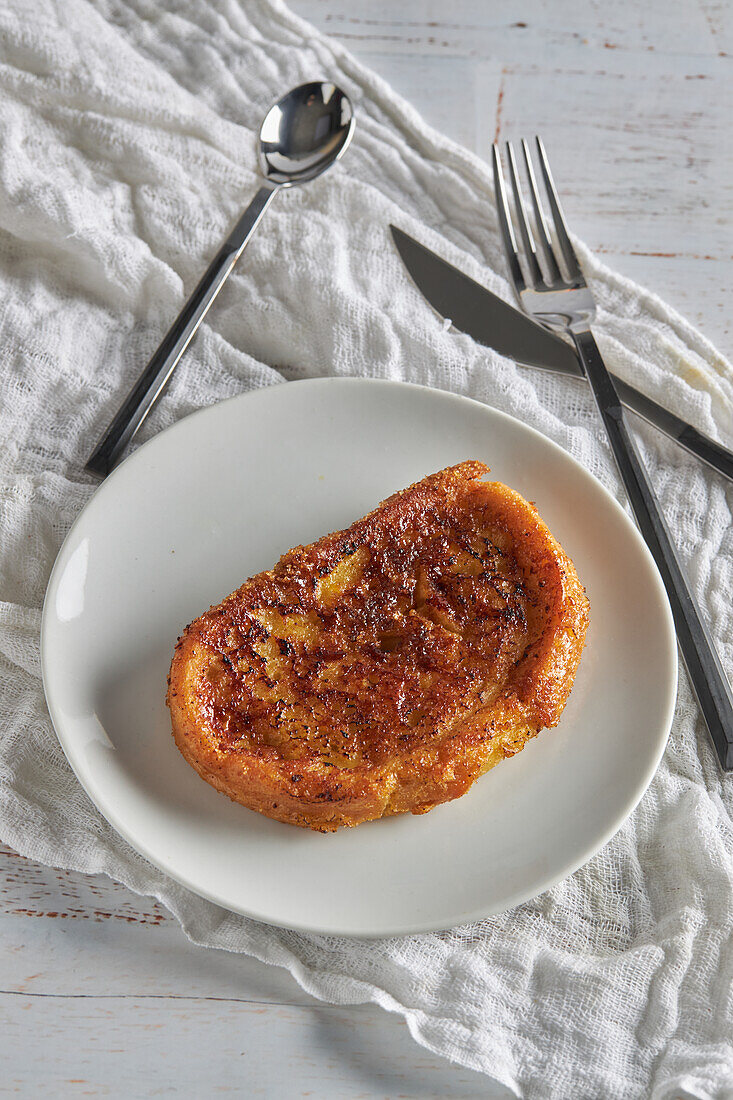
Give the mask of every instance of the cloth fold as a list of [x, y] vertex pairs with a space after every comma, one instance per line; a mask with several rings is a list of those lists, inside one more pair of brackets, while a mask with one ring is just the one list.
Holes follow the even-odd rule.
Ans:
[[[615, 470], [583, 382], [527, 371], [443, 327], [408, 281], [388, 237], [393, 221], [508, 300], [487, 165], [430, 129], [385, 83], [274, 0], [127, 0], [7, 0], [0, 10], [0, 328], [3, 352], [0, 480], [0, 836], [23, 854], [55, 866], [107, 874], [168, 906], [193, 941], [282, 965], [314, 996], [336, 1003], [372, 1001], [404, 1016], [415, 1039], [443, 1056], [491, 1075], [523, 1098], [733, 1097], [733, 782], [722, 778], [683, 674], [670, 746], [642, 803], [609, 844], [580, 871], [543, 896], [500, 916], [444, 933], [362, 943], [271, 928], [224, 911], [164, 877], [114, 833], [78, 785], [57, 743], [44, 701], [38, 659], [40, 608], [53, 560], [66, 531], [94, 490], [82, 465], [120, 398], [162, 335], [257, 184], [255, 136], [267, 105], [294, 84], [321, 77], [337, 81], [352, 98], [358, 115], [355, 139], [344, 161], [320, 180], [278, 198], [142, 432], [148, 437], [194, 409], [253, 387], [320, 375], [368, 375], [420, 382], [471, 396], [517, 416], [561, 444], [624, 501]], [[609, 270], [578, 245], [600, 307], [596, 333], [610, 368], [715, 437], [733, 437], [733, 370], [708, 342], [659, 299]], [[730, 486], [649, 428], [638, 424], [643, 455], [727, 669], [733, 660], [733, 493]]]

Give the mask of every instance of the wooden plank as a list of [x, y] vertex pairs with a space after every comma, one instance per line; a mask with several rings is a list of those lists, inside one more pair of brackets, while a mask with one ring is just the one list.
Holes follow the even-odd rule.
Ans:
[[177, 923], [167, 910], [152, 899], [139, 897], [104, 875], [89, 876], [74, 872], [54, 869], [23, 858], [6, 845], [0, 843], [0, 915], [50, 919], [66, 923], [96, 921], [108, 921], [121, 924], [131, 923], [157, 925], [169, 922], [177, 927]]
[[543, 132], [574, 230], [611, 265], [665, 296], [725, 351], [730, 341], [729, 313], [723, 292], [733, 277], [733, 151], [729, 137], [730, 66], [726, 51], [733, 36], [733, 6], [712, 0], [697, 5], [688, 0], [654, 0], [642, 6], [627, 0], [612, 6], [587, 9], [579, 25], [576, 6], [565, 0], [548, 8], [537, 0], [525, 6], [520, 19], [503, 9], [469, 0], [446, 4], [407, 0], [397, 9], [385, 0], [370, 3], [368, 10], [330, 0], [294, 0], [294, 9], [345, 44], [419, 109], [428, 122], [486, 158], [492, 140]]
[[650, 0], [642, 5], [633, 0], [615, 0], [613, 5], [591, 4], [581, 8], [572, 0], [553, 0], [552, 5], [539, 0], [524, 3], [519, 12], [510, 6], [471, 0], [402, 0], [398, 7], [390, 0], [370, 0], [368, 7], [350, 2], [335, 3], [331, 0], [291, 0], [291, 8], [327, 33], [346, 42], [358, 56], [363, 50], [390, 48], [405, 54], [413, 52], [465, 51], [477, 55], [511, 56], [523, 50], [538, 58], [548, 46], [560, 45], [574, 50], [580, 65], [584, 49], [598, 47], [630, 53], [718, 53], [731, 20], [724, 0], [707, 0], [701, 7], [690, 0]]
[[3, 1088], [31, 1096], [46, 1088], [55, 1096], [151, 1096], [165, 1093], [206, 1096], [229, 1091], [276, 1097], [316, 1095], [323, 1098], [387, 1096], [421, 1097], [442, 1096], [503, 1098], [509, 1095], [479, 1074], [452, 1065], [415, 1044], [402, 1020], [372, 1005], [338, 1007], [323, 1005], [304, 992], [284, 969], [268, 966], [248, 956], [200, 948], [187, 941], [176, 920], [151, 899], [140, 898], [107, 878], [51, 869], [20, 857], [0, 845], [0, 1023], [3, 1033]]
[[50, 996], [127, 997], [220, 999], [234, 1002], [309, 1007], [317, 1001], [302, 990], [284, 968], [271, 967], [248, 956], [198, 947], [187, 940], [177, 922], [172, 919], [159, 926], [140, 921], [125, 925], [95, 918], [71, 920], [4, 916], [0, 920], [0, 993]]
[[284, 1004], [313, 1005], [315, 999], [303, 991], [284, 969], [268, 966], [245, 955], [201, 949], [186, 939], [176, 919], [153, 899], [140, 897], [103, 875], [86, 876], [76, 872], [56, 870], [22, 858], [4, 845], [0, 845], [0, 987], [5, 992], [38, 992], [46, 994], [177, 996], [192, 994]]
[[[3, 1090], [29, 1095], [74, 1096], [151, 1097], [165, 1095], [210, 1097], [225, 1093], [267, 1098], [317, 1097], [321, 1100], [354, 1100], [381, 1096], [420, 1100], [435, 1097], [506, 1099], [508, 1091], [492, 1087], [482, 1075], [451, 1066], [415, 1045], [402, 1027], [386, 1014], [362, 1009], [315, 1005], [308, 1010], [196, 999], [162, 1000], [50, 996], [21, 996], [0, 995], [0, 1016], [3, 1032]], [[36, 1057], [29, 1057], [28, 1038], [31, 1034]]]

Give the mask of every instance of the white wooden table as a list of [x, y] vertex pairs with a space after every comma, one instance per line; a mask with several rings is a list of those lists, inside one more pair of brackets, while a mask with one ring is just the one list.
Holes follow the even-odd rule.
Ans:
[[[575, 229], [609, 264], [657, 291], [703, 330], [726, 354], [731, 353], [728, 289], [733, 283], [733, 180], [730, 127], [733, 8], [727, 0], [619, 0], [611, 4], [528, 0], [520, 7], [488, 0], [291, 0], [296, 11], [347, 45], [415, 104], [430, 122], [486, 157], [491, 139], [543, 133]], [[402, 1021], [370, 1006], [343, 1008], [321, 1005], [300, 991], [287, 974], [245, 958], [193, 948], [164, 910], [106, 879], [49, 870], [0, 847], [0, 1090], [32, 1096], [212, 1096], [221, 1092], [278, 1098], [435, 1097], [506, 1096], [479, 1074], [451, 1066], [415, 1045]]]

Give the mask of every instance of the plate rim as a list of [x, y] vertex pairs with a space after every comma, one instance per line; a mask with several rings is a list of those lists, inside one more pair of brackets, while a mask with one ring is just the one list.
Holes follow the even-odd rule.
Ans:
[[[43, 690], [56, 737], [75, 776], [95, 807], [114, 830], [140, 855], [159, 871], [195, 894], [229, 911], [264, 924], [305, 934], [334, 935], [361, 940], [385, 939], [448, 930], [495, 916], [539, 896], [573, 874], [587, 863], [610, 841], [637, 807], [648, 788], [666, 749], [676, 707], [679, 667], [676, 634], [669, 601], [656, 564], [640, 532], [623, 507], [601, 481], [559, 444], [539, 430], [506, 412], [477, 399], [433, 386], [399, 380], [344, 376], [324, 376], [275, 383], [255, 388], [193, 411], [147, 440], [128, 456], [100, 483], [75, 519], [60, 546], [48, 579], [41, 616], [40, 659]], [[124, 470], [140, 464], [141, 458], [193, 419], [208, 415], [222, 406], [268, 396], [282, 386], [311, 388], [361, 386], [420, 390], [440, 398], [477, 406], [485, 415], [505, 421], [522, 432], [528, 432], [573, 465], [578, 473], [599, 490], [646, 560], [650, 582], [654, 584], [666, 626], [664, 641], [668, 654], [668, 687], [665, 713], [655, 734], [655, 749], [613, 821], [598, 840], [585, 849], [581, 857], [568, 860], [561, 871], [550, 874], [530, 891], [520, 890], [498, 905], [489, 905], [463, 913], [449, 924], [434, 920], [416, 921], [375, 931], [366, 926], [357, 929], [285, 920], [238, 905], [212, 891], [203, 889], [177, 870], [173, 870], [136, 837], [132, 838], [107, 798], [81, 773], [74, 758], [73, 737], [67, 738], [63, 730], [64, 722], [49, 692], [49, 646], [47, 625], [61, 572], [61, 564], [67, 544], [71, 542], [90, 505]]]

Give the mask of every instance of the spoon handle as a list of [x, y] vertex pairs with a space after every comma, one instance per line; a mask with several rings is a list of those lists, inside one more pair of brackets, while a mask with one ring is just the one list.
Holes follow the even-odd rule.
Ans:
[[150, 360], [140, 377], [128, 394], [105, 434], [100, 441], [84, 467], [88, 472], [103, 478], [118, 464], [125, 449], [158, 399], [179, 360], [258, 225], [278, 189], [277, 185], [266, 183], [259, 190], [236, 224]]

